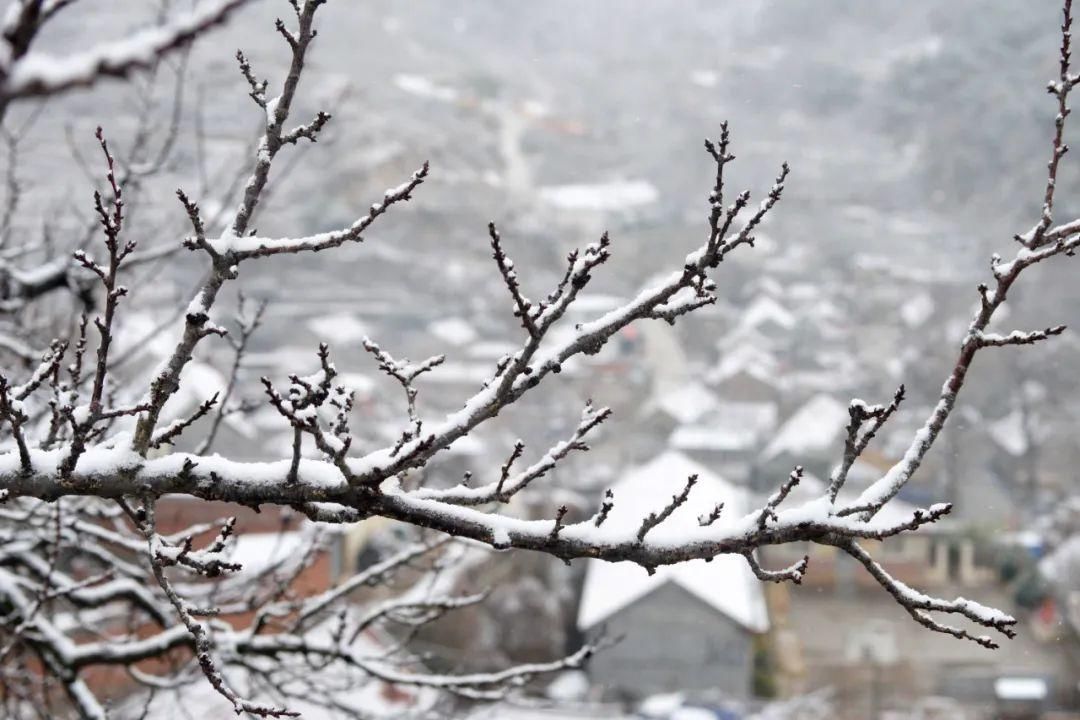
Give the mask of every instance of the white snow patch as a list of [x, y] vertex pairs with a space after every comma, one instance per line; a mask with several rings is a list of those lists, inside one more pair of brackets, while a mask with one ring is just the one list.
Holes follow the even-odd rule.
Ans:
[[465, 345], [474, 341], [477, 337], [477, 331], [466, 321], [459, 317], [449, 317], [429, 323], [428, 329], [431, 334], [445, 342], [457, 346]]
[[356, 343], [372, 332], [369, 327], [350, 313], [337, 313], [309, 319], [307, 325], [320, 339], [330, 343]]
[[458, 91], [451, 87], [438, 84], [424, 76], [408, 74], [399, 74], [394, 76], [393, 82], [399, 89], [415, 96], [445, 102], [453, 102], [459, 98]]
[[293, 557], [298, 557], [304, 550], [307, 544], [311, 542], [311, 536], [303, 532], [275, 532], [273, 533], [244, 533], [236, 536], [232, 550], [228, 555], [228, 560], [242, 565], [242, 572], [255, 574], [264, 569]]
[[1048, 693], [1047, 682], [1041, 678], [1003, 677], [997, 679], [994, 684], [995, 695], [1000, 699], [1024, 701], [1042, 700], [1046, 698]]
[[718, 73], [714, 71], [705, 69], [697, 69], [690, 72], [690, 82], [700, 87], [711, 88], [715, 87], [718, 83], [719, 77]]
[[660, 196], [654, 185], [644, 180], [622, 180], [604, 183], [590, 184], [576, 184], [541, 187], [540, 192], [541, 199], [557, 208], [567, 210], [600, 211], [613, 211], [651, 204], [657, 201]]
[[569, 670], [558, 675], [546, 688], [546, 695], [553, 700], [565, 702], [570, 701], [576, 701], [584, 699], [588, 693], [590, 685], [587, 675], [582, 670]]
[[908, 327], [914, 328], [920, 326], [930, 318], [934, 311], [935, 305], [932, 299], [928, 293], [924, 292], [919, 294], [907, 301], [901, 306], [900, 311], [901, 318]]

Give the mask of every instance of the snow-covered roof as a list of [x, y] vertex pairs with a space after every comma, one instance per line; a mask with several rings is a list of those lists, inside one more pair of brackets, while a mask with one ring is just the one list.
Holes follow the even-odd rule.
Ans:
[[616, 295], [596, 293], [585, 293], [577, 296], [567, 311], [569, 315], [574, 313], [589, 316], [600, 316], [625, 305], [629, 301], [625, 297]]
[[796, 317], [771, 296], [762, 294], [756, 297], [746, 309], [742, 311], [740, 318], [740, 327], [759, 327], [770, 322], [780, 326], [784, 329], [792, 329], [796, 323]]
[[722, 354], [733, 348], [741, 346], [752, 346], [770, 352], [776, 345], [776, 341], [762, 333], [757, 327], [739, 324], [717, 341], [716, 346]]
[[619, 181], [605, 183], [550, 186], [540, 188], [540, 196], [542, 200], [555, 207], [567, 210], [603, 211], [620, 211], [636, 206], [651, 204], [658, 200], [659, 194], [652, 184], [643, 180]]
[[[1013, 456], [1020, 456], [1028, 450], [1028, 441], [1023, 425], [1023, 418], [1020, 410], [1015, 410], [1003, 417], [991, 422], [987, 426], [987, 430], [990, 436], [1000, 447]], [[1036, 424], [1029, 430], [1038, 436], [1045, 435], [1045, 428]]]
[[745, 372], [764, 382], [774, 384], [779, 363], [771, 352], [759, 346], [749, 343], [734, 345], [730, 350], [723, 348], [721, 357], [717, 365], [708, 374], [707, 380], [711, 383], [719, 383], [741, 372]]
[[707, 413], [717, 407], [717, 399], [709, 390], [699, 383], [693, 382], [687, 382], [672, 388], [660, 388], [654, 393], [651, 404], [663, 411], [680, 423], [686, 424], [695, 422]]
[[1007, 700], [1026, 701], [1034, 701], [1046, 699], [1048, 692], [1047, 681], [1043, 678], [1023, 677], [1001, 677], [994, 682], [994, 690], [996, 697]]
[[[578, 615], [578, 628], [590, 628], [632, 603], [668, 583], [674, 583], [752, 632], [764, 632], [768, 627], [768, 617], [761, 588], [743, 557], [736, 555], [720, 555], [710, 562], [694, 560], [657, 568], [653, 576], [633, 563], [589, 560]], [[630, 471], [613, 486], [614, 502], [606, 524], [636, 529], [645, 517], [665, 506], [684, 487], [687, 476], [695, 474], [699, 477], [687, 501], [651, 531], [650, 536], [657, 539], [677, 538], [683, 527], [697, 526], [699, 516], [711, 512], [719, 501], [726, 504], [718, 522], [719, 526], [740, 518], [746, 511], [746, 493], [681, 453], [669, 451]]]
[[827, 393], [851, 389], [865, 373], [857, 363], [851, 369], [837, 368], [814, 369], [793, 371], [786, 372], [783, 379], [783, 389], [790, 392], [809, 391], [819, 393]]
[[843, 430], [849, 420], [848, 407], [831, 396], [824, 394], [820, 394], [811, 398], [783, 424], [763, 454], [764, 459], [771, 459], [785, 452], [795, 455], [827, 449]]
[[425, 383], [456, 384], [474, 384], [478, 385], [489, 379], [494, 370], [489, 363], [469, 362], [448, 362], [440, 365], [430, 372], [425, 373], [418, 378], [418, 382]]
[[244, 358], [244, 367], [248, 369], [262, 369], [277, 372], [292, 373], [301, 368], [311, 367], [315, 360], [315, 356], [310, 346], [304, 347], [290, 345], [276, 348], [266, 352], [246, 352]]
[[907, 301], [901, 306], [900, 311], [901, 318], [907, 326], [912, 328], [920, 326], [930, 318], [934, 311], [935, 307], [933, 300], [928, 293], [924, 292], [919, 294]]
[[730, 451], [747, 449], [758, 442], [763, 434], [774, 428], [777, 417], [777, 410], [774, 403], [730, 403], [724, 402], [717, 410], [696, 423], [681, 426], [674, 431], [670, 439], [671, 446], [680, 450], [699, 450]]
[[507, 355], [514, 353], [519, 349], [519, 345], [503, 340], [485, 340], [474, 342], [469, 344], [467, 351], [469, 357], [474, 359], [493, 360], [498, 360]]
[[350, 344], [358, 342], [371, 333], [369, 327], [350, 313], [344, 312], [320, 316], [308, 320], [307, 324], [310, 330], [321, 340], [332, 344], [343, 343]]
[[432, 322], [428, 326], [429, 332], [442, 341], [458, 346], [470, 343], [478, 337], [474, 328], [466, 321], [459, 317], [449, 317]]
[[853, 259], [853, 265], [857, 270], [864, 271], [880, 272], [894, 279], [917, 283], [946, 283], [955, 282], [960, 279], [960, 275], [952, 265], [940, 263], [932, 267], [923, 264], [899, 263], [892, 257], [884, 255], [867, 253], [857, 253]]
[[732, 452], [748, 449], [754, 445], [757, 435], [753, 430], [735, 425], [684, 425], [675, 429], [669, 440], [671, 447], [683, 451], [727, 451]]
[[1040, 574], [1051, 583], [1063, 590], [1070, 589], [1080, 589], [1080, 533], [1067, 539], [1039, 562], [1038, 567]]
[[401, 90], [415, 96], [427, 99], [431, 99], [443, 102], [455, 102], [458, 98], [458, 92], [453, 88], [445, 85], [441, 85], [424, 76], [408, 74], [398, 74], [393, 77], [394, 84]]

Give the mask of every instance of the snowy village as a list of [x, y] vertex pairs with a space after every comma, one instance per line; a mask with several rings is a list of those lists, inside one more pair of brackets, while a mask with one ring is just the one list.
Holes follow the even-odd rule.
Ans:
[[1072, 2], [1015, 5], [750, 2], [425, 2], [274, 0], [125, 3], [6, 0], [0, 78], [4, 178], [0, 219], [0, 718], [214, 719], [218, 717], [725, 720], [1065, 720], [1080, 718], [1080, 472], [1080, 286], [1069, 258], [1080, 243], [1080, 172], [1067, 152]]

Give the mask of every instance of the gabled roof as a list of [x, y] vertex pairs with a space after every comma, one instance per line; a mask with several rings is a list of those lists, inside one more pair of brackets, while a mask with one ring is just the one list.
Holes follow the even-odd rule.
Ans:
[[687, 424], [675, 429], [669, 440], [672, 447], [681, 450], [703, 450], [726, 451], [745, 450], [758, 444], [763, 434], [775, 427], [777, 412], [776, 405], [772, 403], [725, 402], [718, 409], [692, 424]]
[[718, 403], [717, 399], [709, 390], [699, 383], [695, 382], [686, 382], [673, 387], [658, 388], [654, 393], [650, 403], [646, 406], [646, 410], [654, 407], [667, 414], [681, 424], [693, 423], [717, 407]]
[[776, 376], [779, 364], [774, 355], [768, 350], [751, 343], [736, 344], [729, 349], [723, 350], [718, 364], [708, 373], [707, 379], [709, 383], [717, 384], [741, 372], [745, 372], [767, 384], [777, 385]]
[[727, 352], [732, 348], [743, 346], [751, 346], [770, 353], [776, 345], [776, 341], [761, 332], [757, 327], [738, 324], [716, 342], [716, 346], [722, 354]]
[[796, 323], [796, 317], [771, 296], [759, 294], [741, 314], [739, 323], [741, 327], [747, 328], [752, 327], [756, 328], [770, 322], [775, 324], [786, 330], [792, 329]]
[[[1013, 456], [1020, 456], [1028, 451], [1028, 434], [1025, 430], [1022, 413], [1018, 410], [1014, 410], [1008, 414], [987, 424], [987, 429], [990, 436], [996, 444]], [[1037, 438], [1041, 439], [1046, 436], [1047, 431], [1043, 424], [1033, 419], [1029, 432]]]
[[[578, 627], [584, 629], [592, 627], [667, 583], [675, 583], [719, 612], [751, 632], [764, 632], [768, 627], [768, 616], [760, 585], [741, 555], [720, 555], [710, 562], [694, 560], [657, 568], [653, 576], [633, 563], [589, 560], [578, 614]], [[726, 504], [717, 524], [722, 525], [740, 518], [746, 511], [745, 492], [682, 454], [669, 451], [630, 471], [612, 487], [615, 503], [605, 523], [636, 529], [647, 515], [663, 507], [683, 488], [687, 477], [695, 473], [699, 478], [687, 501], [651, 531], [650, 538], [677, 537], [681, 528], [698, 525], [698, 516], [711, 512], [718, 501]]]
[[783, 424], [763, 454], [766, 460], [774, 458], [786, 452], [793, 455], [816, 452], [829, 448], [847, 425], [849, 418], [847, 406], [827, 394], [820, 394], [811, 398]]

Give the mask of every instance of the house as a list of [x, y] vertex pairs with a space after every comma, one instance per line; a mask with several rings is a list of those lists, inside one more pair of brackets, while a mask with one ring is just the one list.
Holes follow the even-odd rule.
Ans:
[[739, 323], [736, 329], [743, 330], [754, 329], [766, 337], [773, 339], [784, 338], [797, 326], [797, 318], [774, 298], [763, 294], [755, 298], [740, 315]]
[[[622, 641], [594, 657], [589, 668], [592, 681], [609, 697], [633, 699], [664, 692], [682, 691], [744, 699], [751, 694], [755, 639], [768, 629], [769, 621], [761, 587], [742, 557], [724, 554], [707, 563], [701, 559], [658, 568], [652, 575], [633, 563], [588, 560], [577, 616], [578, 629], [591, 636], [605, 629], [608, 637], [621, 637]], [[612, 486], [615, 502], [606, 522], [635, 529], [644, 517], [669, 503], [691, 474], [699, 477], [687, 501], [651, 531], [658, 540], [678, 533], [680, 528], [698, 524], [697, 516], [710, 512], [719, 501], [726, 504], [718, 523], [732, 522], [746, 512], [746, 493], [681, 453], [669, 451], [632, 470]]]
[[771, 487], [777, 477], [782, 478], [796, 465], [802, 465], [812, 472], [824, 476], [839, 459], [842, 451], [842, 438], [850, 418], [847, 406], [829, 395], [823, 393], [811, 397], [781, 425], [762, 454], [761, 458], [764, 474], [761, 481]]
[[614, 222], [632, 224], [642, 222], [656, 215], [659, 197], [659, 192], [650, 182], [640, 179], [613, 179], [591, 183], [541, 186], [538, 191], [541, 202], [553, 211], [549, 216], [559, 218], [561, 222], [578, 227], [588, 232], [599, 232]]
[[655, 382], [653, 393], [640, 409], [633, 433], [636, 451], [632, 457], [644, 460], [663, 450], [666, 439], [680, 428], [697, 422], [710, 413], [717, 410], [718, 400], [706, 387], [694, 381], [680, 382], [674, 381], [657, 386]]
[[779, 394], [779, 386], [780, 364], [772, 353], [761, 344], [749, 341], [722, 347], [719, 362], [706, 375], [706, 380], [717, 394], [726, 400], [745, 402], [773, 402]]
[[719, 470], [729, 479], [741, 485], [749, 481], [752, 462], [764, 444], [768, 433], [776, 426], [777, 409], [774, 403], [740, 402], [724, 402], [720, 406], [689, 423], [681, 425], [672, 432], [668, 441], [670, 447], [715, 470]]

